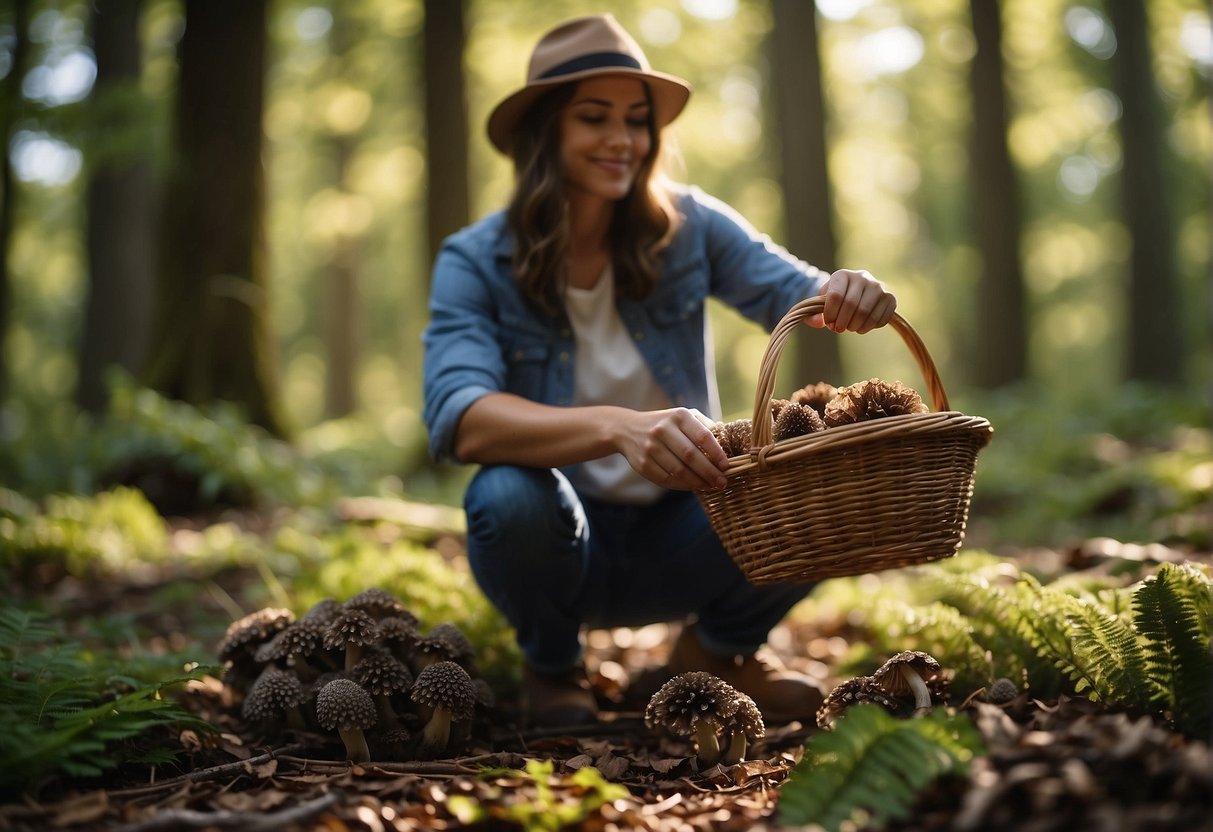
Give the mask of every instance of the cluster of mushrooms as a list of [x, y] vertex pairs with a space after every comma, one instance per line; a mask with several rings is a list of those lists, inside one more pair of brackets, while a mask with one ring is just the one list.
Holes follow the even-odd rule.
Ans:
[[365, 762], [372, 758], [368, 737], [379, 753], [399, 759], [425, 759], [456, 748], [468, 738], [475, 709], [493, 706], [493, 693], [477, 672], [472, 645], [455, 625], [443, 622], [422, 633], [418, 620], [395, 595], [378, 588], [366, 589], [344, 602], [325, 598], [297, 619], [289, 609], [263, 608], [230, 624], [216, 651], [224, 666], [224, 683], [240, 706], [243, 720], [269, 733], [289, 729], [338, 733], [350, 761]]
[[913, 699], [913, 715], [921, 715], [932, 708], [931, 684], [943, 682], [942, 669], [938, 661], [927, 653], [919, 651], [902, 651], [891, 657], [870, 676], [863, 676], [845, 681], [835, 687], [827, 697], [816, 715], [818, 727], [827, 728], [851, 706], [863, 702], [879, 704], [895, 714], [904, 712], [902, 699]]
[[[873, 378], [840, 388], [823, 382], [809, 385], [796, 391], [787, 399], [771, 399], [772, 441], [780, 442], [839, 426], [890, 416], [926, 413], [929, 409], [915, 390], [898, 381], [891, 382]], [[747, 454], [751, 440], [752, 420], [746, 418], [716, 424], [711, 431], [729, 457]]]
[[704, 769], [718, 764], [731, 765], [742, 761], [751, 743], [765, 736], [765, 726], [760, 710], [749, 696], [709, 672], [693, 671], [674, 676], [652, 696], [645, 710], [645, 725], [656, 731], [666, 731], [675, 736], [690, 738], [694, 743], [699, 766]]

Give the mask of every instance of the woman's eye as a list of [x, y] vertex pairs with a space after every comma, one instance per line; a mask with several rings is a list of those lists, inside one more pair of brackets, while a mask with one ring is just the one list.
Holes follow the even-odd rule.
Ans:
[[648, 118], [638, 118], [636, 119], [629, 119], [628, 122], [629, 126], [635, 128], [647, 128], [648, 124]]
[[602, 123], [605, 121], [605, 117], [600, 115], [592, 114], [584, 114], [579, 117], [583, 123], [594, 125]]

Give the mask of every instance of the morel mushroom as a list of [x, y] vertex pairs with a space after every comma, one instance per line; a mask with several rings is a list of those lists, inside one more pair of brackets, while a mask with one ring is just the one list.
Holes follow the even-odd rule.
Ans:
[[872, 681], [891, 696], [913, 695], [916, 714], [930, 710], [931, 706], [931, 695], [926, 683], [938, 677], [941, 671], [938, 661], [928, 654], [920, 651], [903, 651], [893, 656], [872, 675]]
[[826, 404], [836, 396], [838, 391], [836, 387], [826, 382], [819, 382], [806, 386], [794, 392], [791, 397], [791, 401], [811, 407], [820, 415], [824, 415]]
[[331, 659], [324, 651], [324, 636], [328, 626], [317, 620], [304, 617], [288, 626], [258, 650], [258, 659], [265, 661], [281, 662], [306, 681], [315, 678], [325, 670], [333, 670], [334, 666]]
[[773, 425], [773, 441], [779, 442], [824, 430], [826, 426], [820, 415], [811, 407], [807, 405], [793, 402], [789, 402], [781, 410]]
[[925, 413], [929, 410], [916, 391], [900, 382], [889, 382], [874, 378], [863, 382], [859, 382], [840, 389], [837, 394], [826, 406], [823, 418], [826, 426], [833, 427], [879, 418], [902, 415]]
[[332, 650], [345, 650], [344, 670], [349, 673], [362, 657], [364, 646], [375, 641], [379, 634], [375, 621], [364, 611], [353, 609], [347, 609], [339, 615], [329, 624], [324, 637], [324, 648]]
[[257, 678], [251, 686], [242, 706], [242, 718], [249, 722], [274, 723], [283, 719], [290, 728], [305, 731], [306, 725], [299, 706], [307, 700], [307, 695], [303, 684], [295, 674], [275, 667], [267, 667]]
[[721, 762], [732, 765], [743, 761], [751, 743], [765, 736], [765, 726], [761, 712], [751, 698], [740, 691], [736, 691], [738, 699], [738, 709], [725, 726], [729, 739]]
[[699, 763], [706, 768], [717, 764], [722, 756], [719, 734], [731, 721], [740, 706], [737, 691], [721, 679], [706, 671], [690, 671], [676, 676], [665, 683], [651, 698], [645, 710], [645, 723], [652, 729], [663, 728], [678, 736], [694, 738]]
[[316, 699], [316, 710], [317, 720], [324, 729], [331, 731], [337, 731], [345, 747], [348, 759], [353, 762], [366, 762], [370, 760], [370, 752], [363, 732], [377, 724], [376, 706], [370, 693], [350, 679], [338, 678], [327, 683], [318, 693]]
[[425, 636], [418, 639], [415, 648], [414, 662], [418, 671], [438, 661], [453, 661], [461, 666], [471, 674], [474, 668], [475, 649], [465, 635], [452, 623], [444, 622], [434, 626]]
[[329, 623], [344, 611], [344, 605], [340, 602], [333, 598], [324, 598], [316, 603], [303, 614], [300, 620], [320, 622], [327, 625]]
[[410, 689], [414, 681], [413, 674], [406, 666], [389, 654], [381, 652], [375, 652], [365, 656], [353, 669], [352, 674], [354, 679], [374, 697], [381, 725], [396, 727], [399, 723], [399, 718], [392, 706], [391, 699], [396, 693], [404, 693]]
[[1019, 689], [1013, 681], [1004, 677], [995, 680], [990, 687], [986, 697], [988, 701], [994, 704], [1003, 705], [1012, 701], [1019, 693]]
[[816, 714], [816, 720], [818, 727], [826, 729], [852, 705], [866, 702], [878, 704], [895, 714], [898, 709], [898, 703], [873, 682], [872, 677], [862, 676], [842, 682], [831, 691]]
[[415, 621], [410, 617], [390, 617], [377, 622], [379, 634], [379, 644], [390, 652], [394, 657], [403, 662], [411, 662], [420, 638]]
[[380, 620], [392, 617], [411, 616], [403, 604], [395, 595], [379, 587], [370, 587], [358, 593], [346, 601], [343, 607], [347, 610], [360, 610], [366, 613], [376, 620]]
[[256, 661], [256, 651], [296, 619], [289, 609], [264, 608], [240, 618], [229, 625], [217, 648], [218, 659], [225, 665], [223, 677], [226, 685], [243, 693], [259, 674], [261, 662]]
[[424, 668], [417, 676], [411, 689], [411, 698], [414, 703], [432, 709], [432, 714], [422, 732], [420, 751], [427, 753], [439, 752], [446, 747], [450, 738], [452, 721], [462, 721], [470, 719], [473, 714], [476, 692], [471, 679], [466, 670], [452, 661], [439, 661]]

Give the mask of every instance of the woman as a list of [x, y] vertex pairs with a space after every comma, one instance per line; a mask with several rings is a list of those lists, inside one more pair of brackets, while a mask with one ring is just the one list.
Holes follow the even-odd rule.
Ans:
[[827, 276], [773, 244], [722, 203], [693, 188], [672, 185], [662, 174], [662, 131], [684, 108], [692, 89], [686, 81], [651, 69], [640, 47], [609, 14], [572, 20], [545, 34], [532, 54], [526, 85], [499, 104], [488, 119], [489, 138], [516, 166], [516, 189], [508, 207], [450, 237], [436, 260], [425, 345], [425, 414], [434, 458], [481, 465], [465, 495], [470, 563], [481, 588], [513, 625], [524, 660], [523, 691], [529, 718], [540, 725], [593, 721], [598, 713], [582, 667], [582, 631], [587, 627], [635, 626], [656, 621], [688, 621], [671, 651], [669, 675], [697, 669], [714, 673], [752, 696], [769, 721], [811, 718], [823, 697], [809, 678], [782, 670], [756, 655], [772, 628], [807, 593], [809, 586], [753, 587], [721, 547], [692, 490], [724, 487], [728, 459], [708, 429], [719, 412], [704, 303], [712, 294], [770, 330], [796, 301], [825, 293], [825, 311], [812, 325], [862, 333], [889, 322], [895, 297], [867, 272], [843, 270]]

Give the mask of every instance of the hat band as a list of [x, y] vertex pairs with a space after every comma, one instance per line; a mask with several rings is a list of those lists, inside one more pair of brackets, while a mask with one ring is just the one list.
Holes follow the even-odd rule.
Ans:
[[601, 52], [580, 56], [560, 64], [540, 74], [536, 80], [548, 79], [593, 69], [619, 67], [625, 67], [638, 70], [642, 69], [642, 65], [638, 60], [627, 54], [611, 52]]

